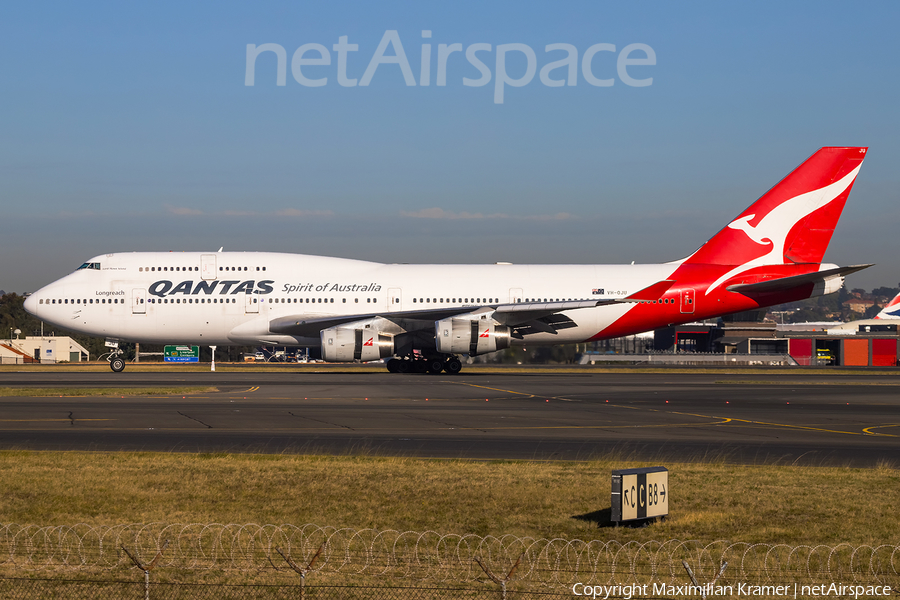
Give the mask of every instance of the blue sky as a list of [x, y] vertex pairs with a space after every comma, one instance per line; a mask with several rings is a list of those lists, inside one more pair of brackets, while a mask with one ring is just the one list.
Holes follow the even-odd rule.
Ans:
[[[531, 3], [212, 2], [84, 2], [5, 3], [0, 10], [0, 289], [30, 292], [100, 253], [137, 250], [262, 250], [334, 255], [390, 262], [656, 262], [677, 259], [691, 252], [821, 145], [868, 145], [871, 149], [825, 259], [840, 264], [879, 263], [849, 280], [851, 286], [897, 285], [900, 275], [895, 249], [900, 220], [898, 197], [898, 73], [900, 5], [892, 2], [726, 3], [603, 2]], [[330, 65], [302, 66], [305, 77], [328, 79], [322, 87], [304, 87], [292, 77], [291, 57], [302, 44], [320, 44], [330, 51], [343, 35], [359, 49], [347, 55], [347, 77], [360, 80], [386, 31], [396, 31], [418, 84], [423, 43], [432, 46], [430, 85], [407, 86], [399, 64], [380, 64], [367, 86], [339, 86], [336, 51]], [[503, 86], [503, 104], [495, 103], [497, 45], [525, 44], [535, 52], [537, 75], [523, 87]], [[493, 73], [489, 84], [475, 88], [462, 84], [481, 75], [460, 51], [447, 58], [446, 86], [435, 85], [438, 44], [491, 44], [491, 51], [477, 54]], [[547, 44], [571, 44], [579, 52], [576, 86], [549, 87], [540, 83], [540, 68], [566, 54], [545, 52]], [[630, 44], [645, 44], [655, 53], [655, 64], [630, 66], [625, 73], [653, 84], [634, 88], [617, 76], [617, 54]], [[247, 45], [278, 44], [287, 52], [286, 85], [277, 86], [275, 53], [263, 53], [256, 61], [255, 86], [245, 86]], [[614, 80], [608, 88], [589, 85], [581, 69], [582, 54], [594, 44], [613, 44], [617, 52], [597, 52], [592, 63], [594, 77]], [[514, 80], [527, 70], [524, 53], [507, 51], [506, 72]], [[564, 67], [551, 73], [554, 79], [566, 78]]]

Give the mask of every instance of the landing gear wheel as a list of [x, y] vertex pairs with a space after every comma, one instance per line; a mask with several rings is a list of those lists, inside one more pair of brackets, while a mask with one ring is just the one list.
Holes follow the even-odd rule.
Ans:
[[444, 369], [444, 364], [442, 360], [438, 358], [430, 359], [425, 361], [426, 365], [426, 373], [434, 375], [439, 375]]
[[110, 366], [113, 372], [120, 372], [124, 371], [126, 364], [124, 359], [118, 356], [116, 356], [110, 360]]
[[387, 370], [391, 373], [400, 373], [400, 360], [396, 359], [391, 359], [387, 361], [386, 366]]
[[448, 374], [454, 375], [459, 373], [461, 371], [462, 365], [461, 361], [456, 357], [448, 359], [443, 366], [443, 370]]

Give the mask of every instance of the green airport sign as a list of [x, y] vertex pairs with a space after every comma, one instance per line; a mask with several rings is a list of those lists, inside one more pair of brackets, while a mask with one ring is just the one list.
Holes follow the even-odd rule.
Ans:
[[199, 346], [173, 345], [167, 345], [164, 349], [164, 362], [199, 362]]

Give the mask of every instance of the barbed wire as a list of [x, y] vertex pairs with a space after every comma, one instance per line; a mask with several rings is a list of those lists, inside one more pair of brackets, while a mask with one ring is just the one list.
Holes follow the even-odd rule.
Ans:
[[288, 560], [309, 573], [327, 573], [448, 582], [485, 581], [489, 572], [507, 574], [515, 564], [514, 579], [553, 586], [571, 585], [577, 581], [589, 585], [617, 585], [684, 582], [683, 560], [689, 563], [700, 581], [712, 581], [724, 561], [730, 565], [721, 582], [766, 583], [839, 581], [900, 587], [900, 545], [798, 545], [753, 543], [719, 540], [711, 542], [674, 540], [635, 542], [498, 536], [330, 527], [315, 525], [149, 523], [96, 526], [84, 524], [51, 526], [0, 524], [0, 568], [11, 570], [108, 570], [133, 567], [124, 547], [141, 562], [148, 563], [160, 554], [156, 569], [239, 571], [288, 571]]

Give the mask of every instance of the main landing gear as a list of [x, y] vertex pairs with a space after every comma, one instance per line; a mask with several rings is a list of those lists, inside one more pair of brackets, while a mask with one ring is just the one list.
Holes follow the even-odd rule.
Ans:
[[463, 365], [457, 356], [449, 355], [438, 355], [427, 357], [416, 355], [407, 355], [390, 359], [386, 362], [386, 366], [389, 372], [394, 373], [424, 373], [436, 375], [443, 372], [451, 375], [460, 373]]

